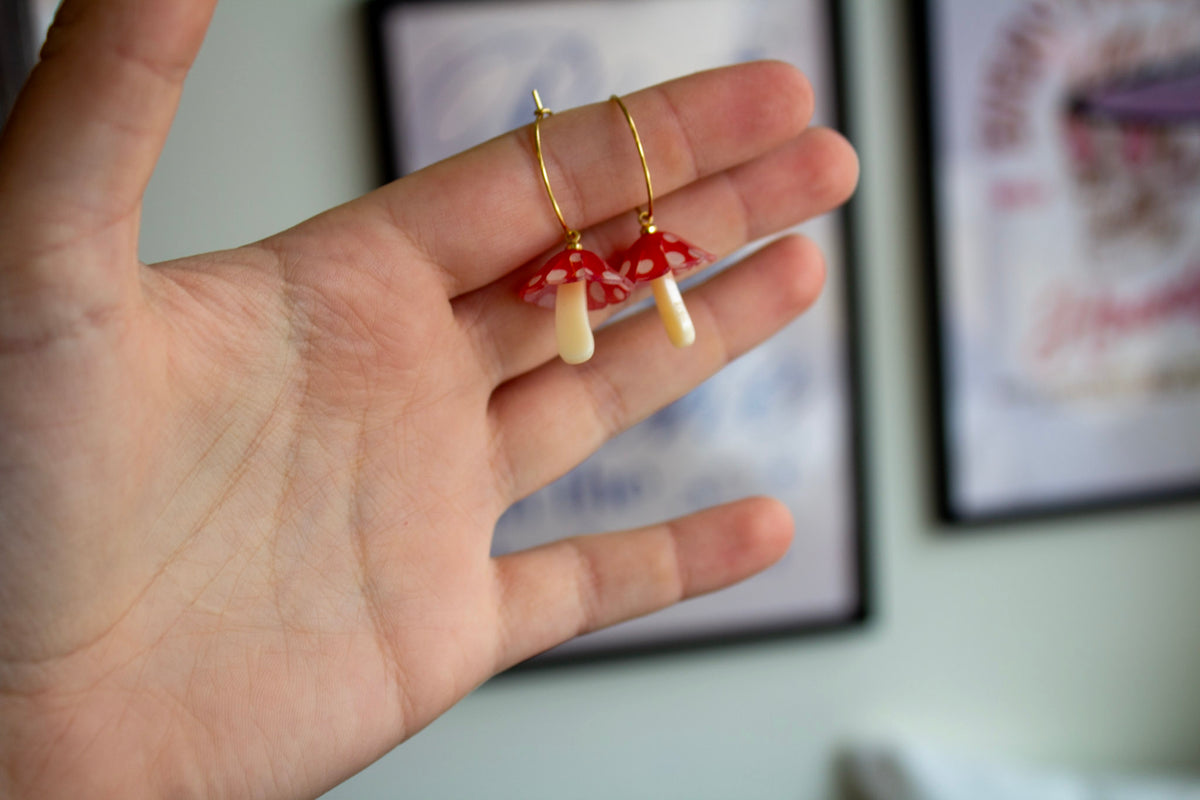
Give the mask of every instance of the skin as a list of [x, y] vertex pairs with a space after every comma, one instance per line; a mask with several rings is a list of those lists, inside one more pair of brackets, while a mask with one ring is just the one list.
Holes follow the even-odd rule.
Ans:
[[[253, 245], [152, 266], [139, 263], [137, 245], [141, 199], [212, 11], [213, 0], [68, 0], [0, 142], [0, 618], [0, 797], [297, 797], [318, 795], [409, 737], [493, 674], [570, 637], [730, 584], [764, 568], [784, 554], [792, 535], [789, 514], [778, 502], [757, 497], [640, 529], [575, 539], [499, 558], [488, 556], [495, 521], [509, 505], [567, 471], [612, 436], [676, 398], [793, 319], [817, 298], [823, 278], [821, 255], [804, 238], [785, 237], [688, 295], [698, 341], [685, 352], [671, 347], [652, 311], [597, 332], [596, 358], [577, 368], [556, 359], [552, 315], [518, 302], [516, 291], [562, 235], [544, 196], [527, 129], [499, 138]], [[663, 225], [719, 254], [833, 207], [847, 199], [858, 177], [855, 155], [837, 133], [807, 127], [813, 99], [805, 79], [786, 64], [756, 63], [692, 76], [627, 97], [647, 144]], [[643, 198], [642, 176], [627, 157], [628, 131], [613, 103], [559, 113], [545, 122], [549, 169], [565, 214], [600, 254], [611, 253], [634, 235], [628, 212]]]

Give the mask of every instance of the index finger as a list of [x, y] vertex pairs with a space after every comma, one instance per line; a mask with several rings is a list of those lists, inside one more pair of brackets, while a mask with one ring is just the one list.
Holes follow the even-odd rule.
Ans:
[[[534, 151], [529, 125], [388, 185], [332, 212], [334, 218], [348, 221], [361, 236], [365, 219], [379, 241], [416, 247], [439, 274], [450, 298], [486, 285], [548, 249], [563, 237], [547, 197]], [[780, 62], [755, 62], [698, 73], [647, 89], [623, 98], [638, 124], [657, 196], [754, 158], [798, 135], [808, 124], [813, 108], [810, 84], [796, 68]], [[549, 177], [567, 224], [578, 231], [646, 202], [646, 189], [633, 139], [617, 104], [606, 101], [552, 115], [542, 123], [542, 139]]]

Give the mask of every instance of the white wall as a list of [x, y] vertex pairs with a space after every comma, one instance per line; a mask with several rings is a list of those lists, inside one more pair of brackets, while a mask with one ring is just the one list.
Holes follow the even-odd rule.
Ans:
[[[834, 796], [832, 759], [839, 746], [860, 736], [911, 736], [964, 749], [1076, 766], [1138, 769], [1200, 768], [1200, 508], [1196, 504], [1001, 528], [954, 538], [930, 520], [931, 464], [915, 216], [910, 102], [899, 4], [854, 0], [847, 4], [857, 48], [850, 92], [863, 162], [861, 287], [867, 356], [866, 401], [877, 615], [869, 629], [817, 640], [791, 640], [523, 674], [492, 682], [376, 766], [333, 793], [331, 797], [508, 798], [817, 798]], [[218, 12], [146, 203], [142, 256], [155, 260], [256, 239], [369, 188], [376, 171], [361, 10], [354, 0], [225, 0]]]

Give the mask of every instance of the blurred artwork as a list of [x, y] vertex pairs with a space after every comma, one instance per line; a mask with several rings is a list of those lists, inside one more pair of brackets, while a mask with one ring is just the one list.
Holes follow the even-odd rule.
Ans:
[[[747, 495], [772, 494], [789, 504], [798, 526], [793, 550], [776, 567], [736, 587], [565, 644], [548, 658], [653, 648], [703, 640], [847, 625], [863, 618], [862, 547], [854, 431], [855, 420], [840, 216], [833, 215], [803, 226], [825, 252], [830, 276], [824, 296], [809, 314], [690, 394], [614, 440], [568, 475], [513, 507], [496, 526], [494, 552], [509, 552], [572, 535], [645, 525]], [[556, 111], [599, 101], [690, 72], [758, 58], [780, 58], [801, 66], [816, 88], [818, 121], [831, 125], [836, 109], [835, 43], [831, 8], [822, 0], [574, 0], [563, 2], [383, 2], [374, 5], [390, 159], [396, 173], [413, 170], [533, 121], [532, 88]], [[659, 224], [677, 226], [686, 221], [661, 219]]]
[[1192, 494], [1200, 488], [1200, 2], [1193, 0], [929, 0], [928, 13], [933, 188], [943, 380], [944, 509], [952, 519], [984, 518]]

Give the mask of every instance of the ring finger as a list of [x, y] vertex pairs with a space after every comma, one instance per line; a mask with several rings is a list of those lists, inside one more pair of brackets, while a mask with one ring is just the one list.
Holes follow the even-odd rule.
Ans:
[[805, 238], [792, 235], [750, 255], [742, 269], [724, 272], [691, 293], [697, 332], [697, 345], [681, 353], [658, 331], [659, 321], [645, 312], [611, 326], [597, 335], [596, 357], [579, 368], [554, 360], [499, 387], [492, 395], [489, 412], [493, 423], [494, 462], [501, 465], [508, 485], [500, 487], [503, 503], [512, 503], [563, 475], [609, 439], [692, 389], [734, 359], [780, 330], [817, 299], [824, 277], [823, 260], [817, 248]]

